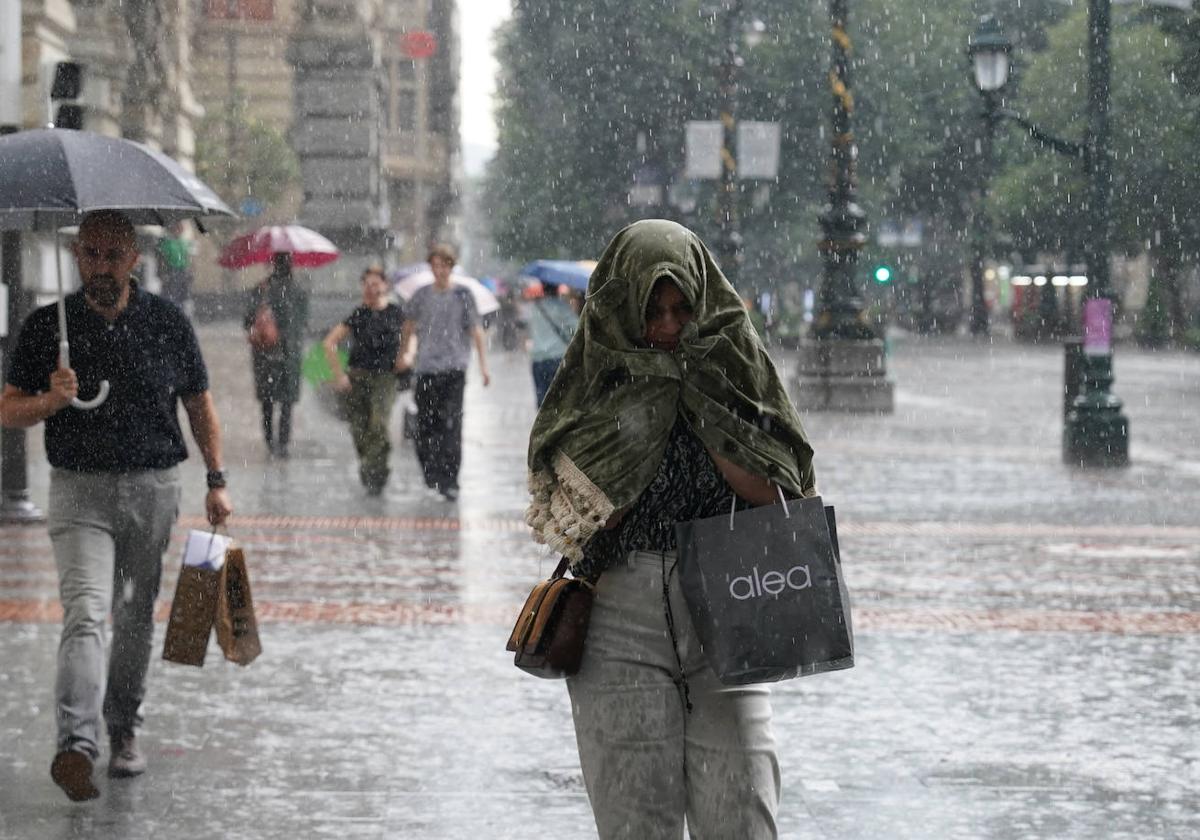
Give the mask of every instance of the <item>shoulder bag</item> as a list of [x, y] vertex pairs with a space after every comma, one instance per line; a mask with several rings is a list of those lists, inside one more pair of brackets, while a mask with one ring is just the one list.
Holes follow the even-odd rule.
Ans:
[[594, 594], [593, 584], [582, 578], [564, 577], [570, 561], [564, 556], [550, 578], [538, 583], [527, 598], [505, 648], [513, 653], [516, 667], [541, 678], [557, 679], [573, 675], [578, 672], [582, 658]]

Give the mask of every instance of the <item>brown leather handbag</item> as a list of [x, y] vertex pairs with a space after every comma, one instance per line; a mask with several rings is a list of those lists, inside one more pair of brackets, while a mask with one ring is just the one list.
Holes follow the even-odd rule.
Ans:
[[569, 565], [568, 559], [564, 557], [550, 578], [537, 584], [527, 598], [505, 648], [514, 652], [514, 663], [519, 668], [541, 678], [557, 679], [573, 675], [579, 670], [594, 596], [592, 583], [584, 579], [564, 577]]
[[248, 340], [252, 347], [259, 351], [271, 350], [279, 344], [280, 334], [277, 321], [269, 304], [264, 301], [257, 308], [248, 333]]

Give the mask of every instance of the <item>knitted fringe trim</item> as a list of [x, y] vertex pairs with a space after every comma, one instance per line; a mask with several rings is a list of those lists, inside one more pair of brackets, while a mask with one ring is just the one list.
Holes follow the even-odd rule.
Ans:
[[563, 453], [559, 452], [554, 458], [552, 471], [540, 471], [529, 475], [528, 484], [532, 499], [526, 513], [526, 521], [533, 530], [533, 537], [536, 542], [546, 544], [569, 559], [573, 565], [581, 561], [583, 546], [597, 533], [613, 512], [614, 506], [600, 489]]

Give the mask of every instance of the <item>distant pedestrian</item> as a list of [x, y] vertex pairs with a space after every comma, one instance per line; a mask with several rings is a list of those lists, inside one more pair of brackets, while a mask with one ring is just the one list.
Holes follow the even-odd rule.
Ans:
[[190, 317], [192, 313], [191, 289], [193, 277], [191, 267], [191, 243], [183, 236], [183, 222], [175, 222], [170, 226], [166, 235], [159, 239], [156, 249], [157, 262], [162, 296], [176, 305]]
[[476, 348], [484, 387], [490, 384], [482, 327], [470, 290], [453, 284], [451, 274], [457, 256], [448, 245], [437, 245], [430, 252], [428, 259], [435, 279], [433, 283], [417, 290], [405, 307], [402, 369], [415, 369], [414, 397], [417, 408], [416, 452], [428, 487], [438, 490], [448, 501], [458, 499], [458, 476], [461, 465], [463, 398], [471, 345]]
[[578, 314], [572, 303], [569, 289], [545, 282], [539, 282], [531, 286], [525, 310], [530, 339], [530, 359], [537, 406], [541, 405], [575, 331], [578, 320]]
[[[72, 343], [71, 369], [58, 367], [59, 333], [55, 306], [39, 308], [25, 321], [12, 358], [0, 406], [0, 423], [20, 429], [45, 421], [45, 449], [51, 465], [48, 517], [64, 616], [56, 679], [57, 750], [50, 775], [73, 801], [98, 797], [91, 773], [99, 752], [101, 715], [106, 723], [111, 749], [108, 772], [111, 777], [136, 776], [146, 769], [146, 760], [137, 740], [154, 628], [153, 612], [160, 585], [163, 553], [168, 544], [180, 501], [179, 465], [188, 455], [176, 412], [181, 401], [195, 441], [208, 469], [205, 505], [209, 522], [218, 526], [233, 511], [225, 488], [220, 428], [203, 359], [191, 324], [178, 308], [141, 289], [131, 275], [138, 258], [134, 229], [125, 214], [104, 210], [85, 216], [73, 248], [83, 289], [66, 297], [68, 333]], [[90, 398], [103, 378], [112, 386], [106, 401], [91, 411], [70, 405], [80, 391]], [[113, 616], [111, 657], [105, 652], [109, 613]]]
[[[360, 479], [370, 495], [381, 495], [390, 475], [389, 458], [391, 448], [388, 430], [391, 411], [397, 395], [397, 375], [401, 362], [400, 344], [403, 319], [401, 307], [389, 301], [387, 282], [382, 267], [369, 267], [362, 274], [362, 304], [324, 337], [323, 348], [334, 378], [334, 387], [346, 397], [352, 436], [359, 460]], [[350, 342], [348, 370], [344, 372], [336, 348], [347, 338]]]
[[[293, 276], [291, 255], [286, 253], [275, 253], [272, 273], [252, 291], [243, 324], [249, 335], [256, 394], [262, 409], [262, 431], [267, 448], [273, 457], [288, 459], [292, 427], [292, 407], [300, 398], [300, 376], [304, 336], [309, 316], [309, 294]], [[278, 409], [278, 426], [274, 418], [276, 405]]]
[[701, 241], [685, 227], [663, 220], [645, 220], [623, 229], [610, 243], [593, 274], [578, 333], [567, 352], [560, 374], [535, 419], [529, 446], [530, 486], [535, 494], [527, 516], [538, 541], [548, 543], [569, 558], [575, 574], [595, 582], [595, 596], [581, 669], [567, 681], [584, 779], [600, 838], [683, 838], [685, 821], [691, 837], [752, 839], [775, 838], [780, 774], [772, 731], [769, 687], [722, 685], [705, 661], [680, 587], [675, 524], [728, 513], [734, 500], [753, 506], [776, 502], [779, 490], [796, 497], [815, 494], [810, 447], [785, 390], [738, 297]]

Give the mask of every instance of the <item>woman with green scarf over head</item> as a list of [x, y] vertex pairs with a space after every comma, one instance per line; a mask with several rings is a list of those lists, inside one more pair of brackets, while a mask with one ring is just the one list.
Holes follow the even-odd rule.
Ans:
[[595, 581], [595, 599], [581, 669], [568, 682], [583, 773], [601, 838], [682, 838], [685, 822], [694, 837], [774, 838], [779, 783], [767, 686], [722, 686], [705, 661], [679, 585], [674, 525], [679, 522], [728, 513], [733, 497], [745, 506], [816, 494], [811, 449], [787, 393], [737, 294], [695, 233], [671, 221], [644, 219], [625, 228], [612, 240], [592, 275], [579, 326], [533, 425], [528, 457], [532, 501], [526, 516], [536, 539], [569, 557], [574, 574]]

